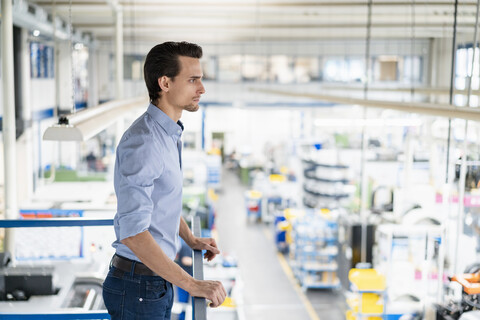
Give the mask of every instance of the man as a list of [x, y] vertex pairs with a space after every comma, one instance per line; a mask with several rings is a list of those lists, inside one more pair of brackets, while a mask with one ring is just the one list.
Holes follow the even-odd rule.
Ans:
[[113, 244], [117, 251], [112, 260], [110, 269], [103, 286], [104, 301], [112, 320], [119, 319], [170, 319], [173, 300], [172, 284], [182, 288], [193, 296], [206, 298], [211, 301], [211, 307], [218, 307], [224, 300], [227, 293], [219, 281], [202, 281], [194, 279], [173, 261], [177, 250], [178, 235], [193, 249], [206, 250], [205, 258], [210, 261], [219, 253], [215, 240], [210, 238], [198, 238], [193, 235], [181, 215], [182, 207], [181, 136], [184, 127], [179, 120], [184, 110], [192, 112], [197, 111], [200, 97], [205, 91], [202, 82], [203, 74], [199, 60], [202, 55], [202, 49], [197, 45], [184, 42], [166, 42], [151, 49], [146, 58], [144, 69], [144, 76], [151, 103], [145, 113], [136, 120], [124, 134], [117, 148], [114, 181], [117, 198], [117, 212], [114, 219], [114, 226], [117, 239]]

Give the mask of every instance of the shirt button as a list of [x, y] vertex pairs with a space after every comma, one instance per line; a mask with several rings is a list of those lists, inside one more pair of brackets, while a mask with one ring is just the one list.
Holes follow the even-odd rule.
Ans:
[[139, 301], [142, 302], [143, 300], [143, 298], [139, 298]]

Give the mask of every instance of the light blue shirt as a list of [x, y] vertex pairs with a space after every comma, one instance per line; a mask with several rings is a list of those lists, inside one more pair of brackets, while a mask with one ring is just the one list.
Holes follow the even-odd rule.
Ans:
[[151, 103], [146, 112], [136, 120], [124, 134], [117, 148], [114, 178], [114, 185], [117, 198], [117, 212], [114, 219], [114, 227], [117, 239], [113, 244], [117, 254], [130, 259], [140, 261], [133, 252], [119, 241], [148, 230], [166, 254], [173, 260], [177, 251], [179, 228], [182, 209], [182, 186], [183, 180], [181, 166], [181, 135], [184, 127], [181, 122], [176, 123], [162, 111]]

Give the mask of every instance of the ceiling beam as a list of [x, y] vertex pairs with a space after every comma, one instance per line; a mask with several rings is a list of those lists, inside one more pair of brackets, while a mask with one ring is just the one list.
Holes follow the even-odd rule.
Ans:
[[378, 100], [357, 98], [352, 98], [343, 96], [294, 92], [289, 92], [278, 90], [254, 88], [250, 88], [251, 91], [286, 96], [294, 97], [309, 98], [317, 100], [349, 105], [358, 105], [370, 108], [376, 108], [396, 110], [402, 112], [422, 114], [450, 118], [457, 118], [467, 120], [480, 121], [480, 108], [458, 107], [446, 104], [438, 104], [415, 102], [405, 102]]
[[[247, 1], [227, 2], [220, 0], [219, 1], [201, 2], [202, 7], [218, 6], [223, 7], [298, 7], [349, 7], [358, 6], [363, 7], [368, 5], [368, 1], [350, 1], [346, 2], [332, 1], [324, 1], [320, 2], [316, 1], [306, 2], [293, 1], [289, 2], [264, 2], [258, 3], [255, 1]], [[128, 0], [119, 2], [125, 6], [155, 6], [159, 7], [166, 6], [171, 6], [175, 2], [174, 6], [195, 7], [200, 5], [198, 1], [154, 1], [150, 2], [140, 1], [133, 1]], [[412, 1], [374, 1], [373, 7], [412, 6]], [[450, 1], [415, 1], [415, 6], [429, 6], [446, 7], [454, 5], [454, 0]], [[72, 5], [93, 6], [102, 5], [102, 3], [97, 1], [80, 1], [72, 1]], [[459, 7], [476, 7], [476, 1], [463, 1]], [[40, 0], [34, 2], [40, 5], [45, 6], [53, 5], [51, 0]], [[71, 1], [56, 1], [54, 5], [62, 5], [69, 6]]]

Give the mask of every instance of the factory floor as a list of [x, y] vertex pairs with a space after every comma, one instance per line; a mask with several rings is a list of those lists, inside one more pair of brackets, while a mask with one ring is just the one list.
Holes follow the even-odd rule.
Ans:
[[341, 289], [331, 290], [310, 289], [304, 292], [295, 279], [288, 263], [288, 257], [278, 253], [274, 240], [273, 227], [263, 223], [249, 221], [246, 216], [244, 197], [244, 193], [247, 187], [242, 185], [237, 175], [233, 171], [224, 170], [222, 174], [222, 186], [216, 206], [216, 228], [220, 250], [237, 258], [243, 282], [243, 306], [239, 306], [239, 310], [245, 319], [252, 320], [341, 320], [345, 319], [346, 302]]

